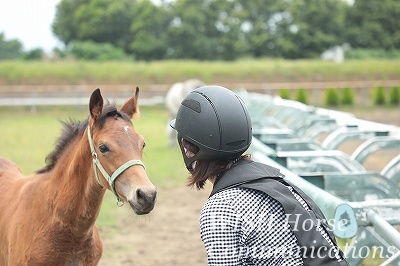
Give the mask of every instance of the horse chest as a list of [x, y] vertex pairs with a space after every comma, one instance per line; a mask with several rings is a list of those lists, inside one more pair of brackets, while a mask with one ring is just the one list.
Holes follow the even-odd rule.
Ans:
[[100, 238], [93, 237], [93, 233], [84, 237], [74, 237], [70, 230], [65, 228], [63, 229], [54, 229], [51, 233], [47, 232], [42, 238], [38, 239], [36, 243], [32, 248], [30, 253], [31, 255], [27, 265], [63, 265], [67, 266], [90, 265], [96, 265], [101, 256], [102, 250], [102, 246]]

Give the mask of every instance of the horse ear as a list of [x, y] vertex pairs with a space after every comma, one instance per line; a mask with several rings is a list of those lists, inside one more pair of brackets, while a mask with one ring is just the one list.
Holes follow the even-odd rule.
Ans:
[[98, 87], [92, 94], [90, 98], [89, 104], [89, 108], [92, 119], [95, 120], [98, 118], [102, 110], [103, 106], [103, 98], [100, 92], [100, 90]]
[[135, 95], [127, 100], [125, 102], [122, 107], [120, 111], [124, 113], [130, 117], [131, 118], [137, 117], [139, 114], [139, 107], [137, 103], [139, 95], [139, 89], [140, 88], [136, 87]]

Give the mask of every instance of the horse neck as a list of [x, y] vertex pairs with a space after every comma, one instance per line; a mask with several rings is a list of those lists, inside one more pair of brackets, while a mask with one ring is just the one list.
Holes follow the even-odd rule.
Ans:
[[99, 186], [94, 176], [93, 167], [93, 163], [89, 145], [85, 134], [81, 139], [77, 139], [71, 142], [63, 153], [52, 173], [49, 184], [54, 190], [54, 203], [56, 211], [63, 222], [81, 230], [90, 230], [98, 216], [105, 191], [105, 189]]

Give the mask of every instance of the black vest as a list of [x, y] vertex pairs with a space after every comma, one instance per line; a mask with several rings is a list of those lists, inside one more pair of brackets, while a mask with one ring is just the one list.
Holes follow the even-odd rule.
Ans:
[[[226, 171], [217, 178], [212, 191], [209, 197], [220, 191], [228, 188], [239, 187], [257, 190], [265, 193], [279, 202], [282, 206], [287, 216], [288, 222], [298, 241], [300, 248], [300, 252], [305, 266], [349, 266], [337, 244], [334, 236], [328, 225], [325, 217], [317, 204], [300, 189], [284, 180], [282, 175], [279, 170], [270, 166], [260, 163], [247, 160], [241, 160], [230, 169]], [[305, 202], [301, 203], [290, 190], [289, 185]], [[319, 225], [324, 228], [326, 233], [322, 233], [318, 229]]]

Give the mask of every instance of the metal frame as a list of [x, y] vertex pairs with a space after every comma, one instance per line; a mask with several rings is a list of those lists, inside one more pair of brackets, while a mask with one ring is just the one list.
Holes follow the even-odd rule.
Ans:
[[[309, 106], [293, 101], [269, 97], [267, 105], [261, 112], [259, 108], [252, 108], [250, 115], [256, 117], [257, 125], [251, 146], [248, 151], [252, 156], [253, 160], [265, 163], [280, 169], [288, 181], [299, 187], [317, 203], [328, 219], [334, 219], [336, 229], [338, 221], [344, 218], [348, 221], [347, 226], [344, 230], [334, 230], [335, 236], [348, 239], [344, 251], [350, 265], [358, 265], [365, 258], [366, 252], [365, 247], [379, 246], [384, 248], [383, 265], [400, 265], [400, 233], [392, 225], [400, 225], [400, 155], [392, 159], [380, 173], [368, 172], [361, 164], [372, 150], [381, 149], [390, 144], [376, 144], [377, 140], [400, 138], [400, 128], [392, 126], [359, 119], [350, 114], [326, 109]], [[333, 166], [342, 166], [335, 169], [342, 171], [331, 172], [299, 171], [300, 175], [290, 168], [290, 160], [297, 160], [305, 166], [311, 166], [321, 164], [329, 164]], [[365, 140], [356, 150], [351, 157], [343, 152], [334, 150], [345, 141], [350, 139]], [[320, 133], [332, 131], [320, 146], [324, 149], [304, 151], [308, 147], [302, 145], [310, 141]], [[263, 106], [261, 94], [253, 93], [246, 93], [246, 103], [251, 105], [254, 100], [258, 106]], [[262, 123], [263, 119], [270, 119], [272, 115], [278, 126], [271, 130], [271, 123]], [[298, 149], [302, 151], [287, 151], [292, 145], [293, 149]], [[286, 134], [290, 128], [295, 134], [290, 135]], [[294, 117], [303, 120], [295, 122]], [[273, 135], [276, 131], [281, 132]], [[356, 251], [355, 255], [350, 252]]]
[[373, 137], [368, 139], [364, 142], [355, 150], [351, 156], [351, 158], [357, 161], [362, 164], [364, 163], [364, 162], [370, 155], [379, 150], [386, 149], [400, 149], [400, 137], [388, 136], [379, 136], [377, 137]]

